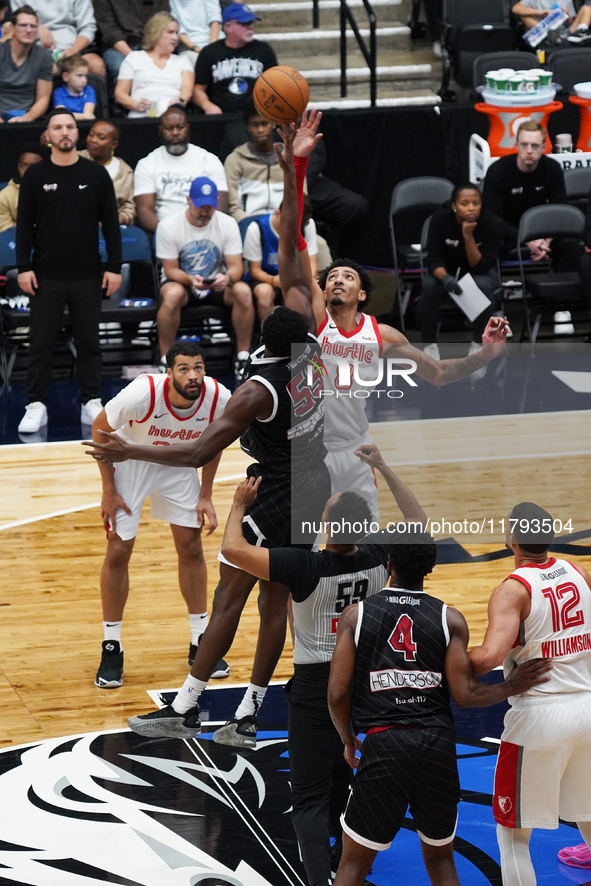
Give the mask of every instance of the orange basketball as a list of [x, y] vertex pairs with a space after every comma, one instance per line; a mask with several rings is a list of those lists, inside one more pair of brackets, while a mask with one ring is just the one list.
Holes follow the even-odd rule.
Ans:
[[263, 72], [256, 81], [253, 94], [253, 101], [258, 112], [266, 118], [278, 124], [294, 122], [300, 117], [306, 108], [309, 97], [309, 88], [306, 80], [300, 72], [290, 66], [275, 66]]

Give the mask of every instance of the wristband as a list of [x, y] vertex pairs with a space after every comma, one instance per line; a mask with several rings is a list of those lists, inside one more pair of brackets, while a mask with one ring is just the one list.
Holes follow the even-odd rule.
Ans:
[[230, 274], [227, 274], [229, 282], [228, 283], [228, 288], [232, 288], [233, 287], [235, 282], [231, 276]]
[[187, 272], [185, 275], [185, 285], [190, 285], [191, 279], [190, 275]]

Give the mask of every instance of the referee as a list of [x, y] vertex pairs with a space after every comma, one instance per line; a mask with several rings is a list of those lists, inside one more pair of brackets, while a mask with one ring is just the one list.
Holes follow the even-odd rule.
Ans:
[[[64, 307], [68, 306], [76, 350], [82, 404], [81, 421], [90, 424], [101, 411], [101, 356], [99, 340], [99, 322], [103, 287], [108, 297], [120, 287], [121, 245], [117, 204], [111, 179], [104, 167], [79, 156], [76, 150], [79, 132], [74, 116], [63, 108], [50, 113], [47, 130], [51, 147], [51, 156], [30, 168], [21, 183], [16, 231], [18, 278], [20, 288], [30, 296], [30, 347], [26, 381], [28, 405], [18, 428], [20, 433], [34, 433], [47, 423], [47, 406], [51, 381], [52, 351], [63, 322]], [[105, 272], [101, 274], [98, 234], [101, 224], [108, 256]]]
[[[285, 584], [292, 593], [294, 622], [294, 675], [286, 687], [288, 698], [288, 741], [292, 795], [292, 821], [310, 886], [328, 886], [338, 864], [342, 831], [339, 820], [347, 799], [352, 772], [343, 757], [341, 740], [330, 719], [327, 702], [328, 681], [339, 616], [350, 603], [365, 599], [381, 591], [387, 579], [387, 545], [372, 543], [373, 539], [329, 534], [325, 551], [313, 552], [291, 547], [266, 549], [249, 544], [243, 536], [242, 521], [245, 511], [255, 498], [258, 483], [248, 479], [238, 487], [227, 523], [221, 553], [236, 566], [263, 579]], [[362, 446], [356, 453], [361, 460], [382, 473], [405, 519], [425, 524], [426, 516], [411, 492], [387, 466], [376, 446]], [[334, 523], [372, 521], [371, 511], [365, 499], [355, 492], [336, 493], [328, 501], [321, 520]], [[234, 727], [231, 721], [214, 734], [214, 740], [224, 739], [224, 730]], [[329, 824], [337, 843], [331, 859]], [[381, 541], [386, 533], [376, 536]]]

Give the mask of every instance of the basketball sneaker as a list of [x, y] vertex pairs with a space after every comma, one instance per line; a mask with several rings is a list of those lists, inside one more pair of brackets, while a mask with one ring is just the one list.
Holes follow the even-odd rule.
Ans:
[[119, 642], [115, 640], [105, 640], [102, 644], [102, 652], [101, 661], [95, 679], [95, 685], [100, 688], [117, 688], [122, 685], [123, 667], [124, 655]]
[[170, 704], [162, 709], [154, 711], [148, 714], [129, 718], [128, 723], [129, 728], [136, 733], [149, 738], [159, 738], [163, 737], [176, 738], [193, 738], [201, 733], [200, 709], [198, 704], [182, 715], [176, 712]]
[[46, 426], [48, 422], [47, 409], [45, 405], [39, 401], [34, 401], [26, 406], [25, 413], [18, 426], [18, 432], [24, 434], [35, 433], [39, 431], [41, 427]]
[[[211, 675], [211, 678], [216, 679], [221, 679], [230, 676], [230, 668], [226, 661], [222, 658], [217, 663]], [[191, 669], [197, 652], [198, 644], [191, 644], [190, 645], [188, 657], [188, 664]]]
[[81, 423], [86, 424], [92, 424], [97, 417], [101, 412], [104, 407], [100, 398], [94, 398], [81, 405]]
[[214, 732], [213, 737], [214, 742], [228, 746], [256, 748], [257, 726], [256, 716], [252, 715], [248, 715], [238, 720], [234, 717], [229, 720], [225, 725]]
[[558, 860], [564, 864], [575, 867], [587, 869], [591, 869], [591, 853], [586, 843], [584, 842], [578, 845], [561, 849], [558, 853]]

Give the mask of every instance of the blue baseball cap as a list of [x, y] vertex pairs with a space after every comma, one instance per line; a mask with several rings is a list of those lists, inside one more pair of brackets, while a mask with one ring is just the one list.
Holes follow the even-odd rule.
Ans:
[[193, 180], [189, 193], [189, 198], [195, 207], [207, 205], [217, 208], [218, 202], [218, 192], [216, 184], [210, 179], [206, 177], [200, 177]]
[[261, 19], [255, 15], [249, 7], [241, 3], [232, 3], [223, 10], [223, 25], [231, 21], [237, 21], [241, 23], [249, 23], [253, 21], [260, 21]]

